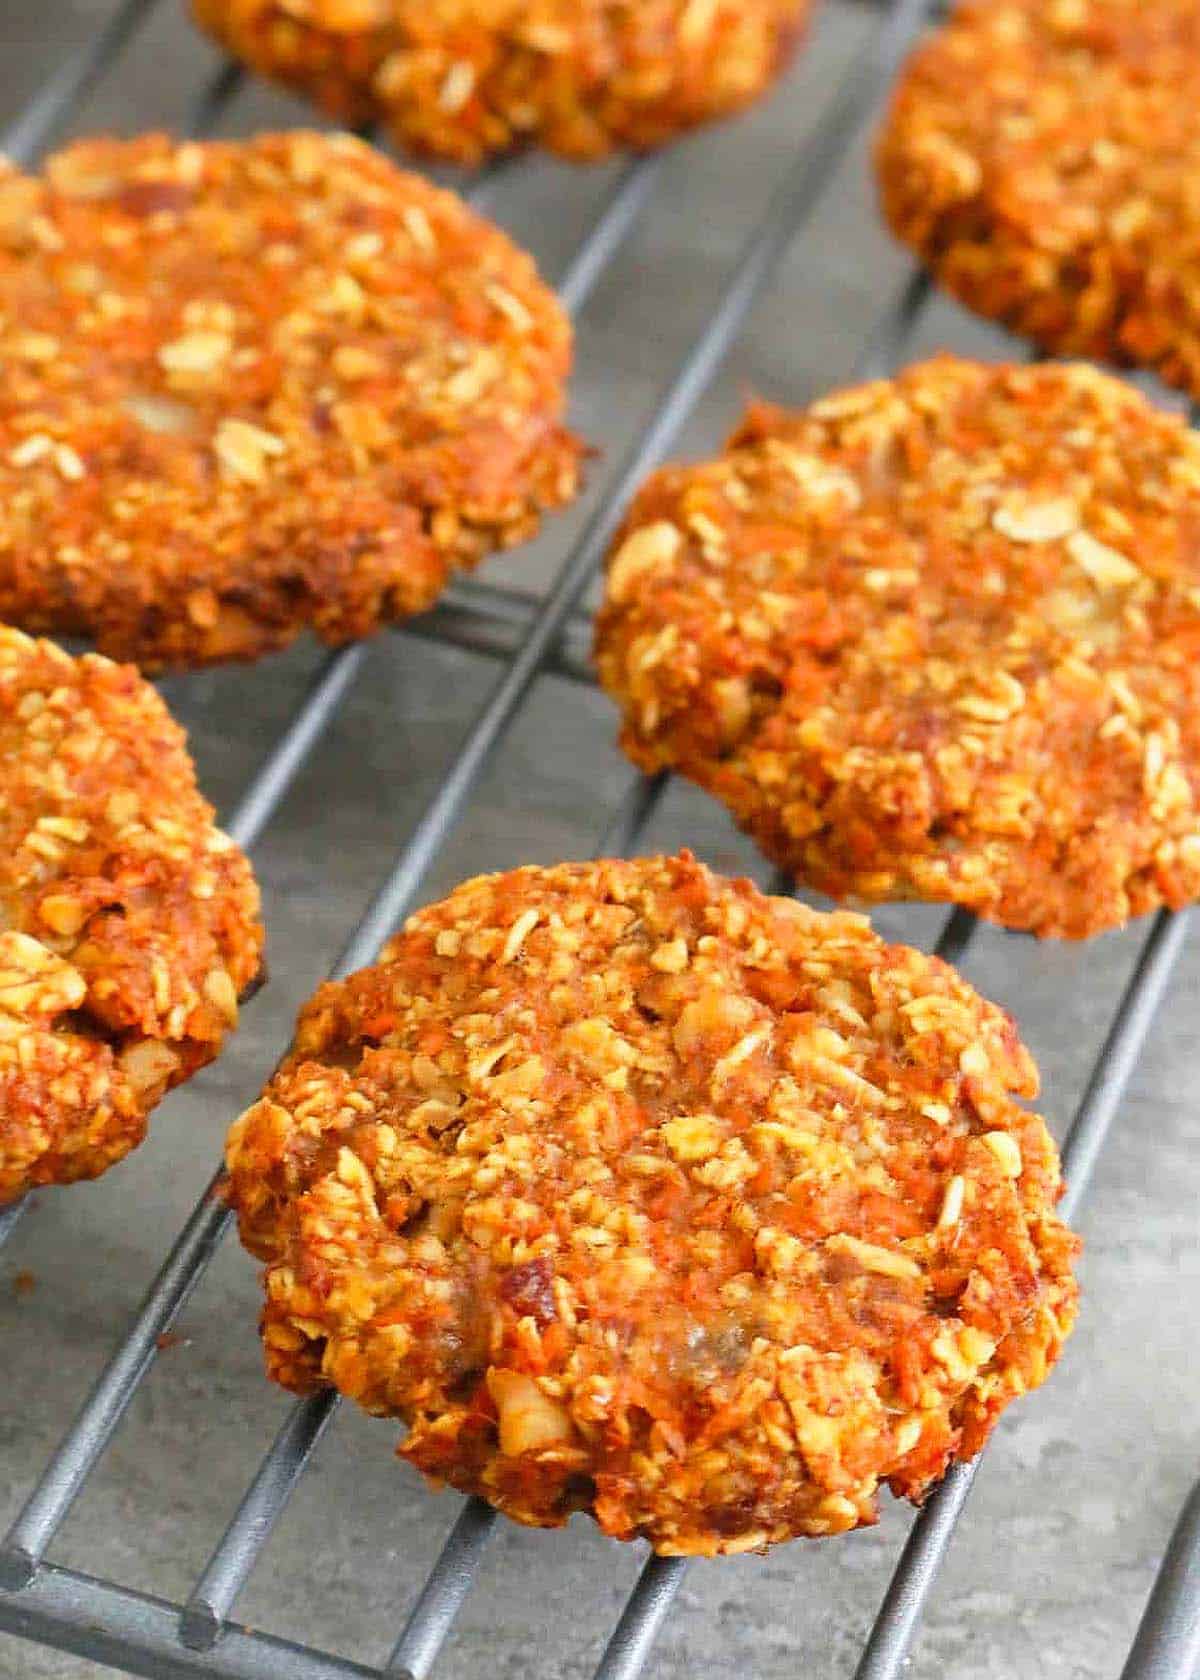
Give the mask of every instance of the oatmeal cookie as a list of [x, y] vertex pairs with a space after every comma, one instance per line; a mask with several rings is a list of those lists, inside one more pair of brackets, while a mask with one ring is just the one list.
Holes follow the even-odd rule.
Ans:
[[860, 916], [820, 913], [712, 874], [689, 856], [526, 869], [474, 880], [412, 918], [375, 966], [321, 989], [302, 1013], [292, 1050], [259, 1102], [233, 1126], [226, 1152], [243, 1241], [267, 1261], [263, 1334], [270, 1375], [300, 1393], [328, 1384], [409, 1426], [400, 1454], [434, 1479], [480, 1495], [520, 1522], [555, 1527], [581, 1509], [618, 1538], [646, 1537], [662, 1554], [725, 1554], [874, 1522], [878, 1485], [919, 1500], [953, 1460], [976, 1454], [1008, 1401], [1043, 1381], [1074, 1319], [1076, 1240], [1055, 1216], [1060, 1163], [1042, 1120], [1016, 1100], [1036, 1093], [1036, 1072], [1011, 1020], [935, 958], [881, 941]]
[[92, 654], [75, 660], [54, 645], [0, 626], [0, 1204], [36, 1186], [98, 1176], [142, 1141], [149, 1112], [166, 1092], [213, 1059], [237, 1019], [239, 999], [260, 973], [262, 943], [258, 893], [247, 860], [214, 824], [212, 809], [197, 791], [184, 736], [155, 691], [133, 670]]
[[676, 769], [716, 795], [775, 861], [834, 898], [951, 900], [1016, 929], [1080, 938], [1162, 905], [1181, 907], [1200, 894], [1200, 440], [1120, 381], [1086, 366], [993, 367], [943, 356], [793, 412], [754, 406], [718, 461], [660, 471], [646, 484], [614, 549], [596, 640], [600, 677], [623, 711], [622, 745], [643, 770]]
[[343, 121], [384, 120], [402, 146], [472, 165], [493, 153], [532, 142], [579, 161], [601, 158], [617, 147], [654, 148], [701, 124], [729, 116], [753, 101], [782, 70], [806, 23], [808, 0], [559, 0], [193, 0], [196, 17], [228, 50], [257, 69], [307, 93]]
[[1200, 168], [1200, 9], [1193, 0], [967, 0], [929, 41], [916, 50], [901, 78], [876, 149], [883, 210], [897, 235], [916, 251], [950, 293], [981, 314], [1000, 320], [1050, 350], [1146, 365], [1200, 397], [1200, 219], [1194, 187]]
[[299, 132], [238, 142], [178, 143], [162, 136], [81, 142], [51, 158], [40, 178], [0, 171], [0, 616], [30, 629], [94, 636], [101, 651], [155, 668], [259, 656], [310, 628], [332, 643], [358, 637], [431, 605], [450, 572], [531, 534], [543, 511], [575, 492], [579, 449], [560, 424], [571, 347], [568, 320], [527, 256], [456, 198], [397, 168], [356, 138]]

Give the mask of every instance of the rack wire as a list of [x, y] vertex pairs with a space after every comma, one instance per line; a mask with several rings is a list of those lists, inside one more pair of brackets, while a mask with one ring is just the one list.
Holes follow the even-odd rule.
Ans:
[[[237, 1599], [338, 1405], [332, 1391], [294, 1404], [184, 1604], [173, 1603], [47, 1561], [47, 1551], [102, 1456], [168, 1333], [228, 1232], [230, 1214], [214, 1192], [218, 1171], [181, 1231], [127, 1330], [0, 1546], [0, 1629], [153, 1680], [276, 1680], [425, 1680], [470, 1590], [498, 1517], [477, 1499], [466, 1501], [382, 1669], [241, 1627], [231, 1618]], [[340, 977], [370, 961], [417, 900], [427, 874], [536, 682], [547, 673], [590, 684], [587, 621], [577, 606], [642, 478], [665, 457], [731, 349], [754, 301], [810, 217], [909, 44], [937, 9], [937, 0], [889, 0], [741, 251], [719, 303], [669, 379], [545, 597], [474, 581], [461, 581], [405, 632], [484, 655], [499, 667], [497, 679], [436, 791], [346, 944], [332, 973]], [[1189, 917], [1163, 912], [1151, 922], [1064, 1141], [1065, 1216], [1076, 1215], [1183, 945]], [[899, 1680], [921, 1614], [971, 1490], [977, 1464], [953, 1467], [913, 1524], [855, 1670], [856, 1680]], [[1200, 1664], [1200, 1485], [1181, 1516], [1125, 1667], [1122, 1680], [1189, 1680]], [[329, 655], [225, 826], [243, 848], [257, 845], [360, 674], [366, 651], [360, 644]], [[0, 137], [0, 148], [19, 164], [31, 165], [68, 124], [84, 95], [112, 68], [159, 0], [122, 0], [83, 50], [56, 72]], [[626, 166], [558, 282], [570, 312], [580, 310], [653, 197], [659, 164], [648, 157]], [[643, 1673], [686, 1571], [685, 1559], [648, 1559], [595, 1670], [596, 1680], [634, 1680]], [[931, 294], [927, 278], [914, 269], [883, 310], [856, 370], [859, 377], [885, 373], [896, 364]], [[632, 776], [598, 844], [600, 855], [634, 851], [664, 792], [665, 779]], [[195, 96], [182, 127], [197, 136], [211, 131], [241, 86], [242, 71], [226, 62]], [[974, 933], [973, 918], [959, 909], [948, 914], [935, 950], [952, 961], [964, 955]], [[470, 197], [483, 205], [510, 163], [481, 175]], [[20, 1203], [0, 1211], [0, 1246], [12, 1234], [22, 1211]]]

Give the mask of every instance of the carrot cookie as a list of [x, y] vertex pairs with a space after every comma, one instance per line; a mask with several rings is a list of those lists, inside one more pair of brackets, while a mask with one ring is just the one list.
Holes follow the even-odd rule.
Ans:
[[909, 60], [878, 143], [877, 164], [884, 211], [895, 232], [921, 256], [944, 286], [968, 306], [1019, 331], [1050, 350], [1143, 364], [1200, 397], [1200, 213], [1193, 185], [1200, 170], [1200, 10], [1192, 0], [970, 0]]
[[1085, 366], [1004, 367], [942, 357], [795, 412], [753, 407], [720, 460], [658, 472], [641, 492], [611, 559], [596, 645], [601, 680], [623, 710], [622, 745], [644, 770], [676, 769], [717, 795], [772, 859], [833, 897], [954, 901], [1010, 927], [1080, 938], [1162, 905], [1180, 907], [1200, 895], [1200, 440], [1121, 382]]
[[237, 1019], [239, 998], [259, 975], [262, 945], [258, 893], [247, 860], [214, 825], [212, 809], [197, 791], [184, 736], [155, 691], [136, 671], [91, 654], [75, 660], [53, 645], [0, 626], [0, 1204], [36, 1186], [98, 1176], [142, 1141], [149, 1112], [164, 1094], [214, 1058]]
[[571, 347], [568, 320], [527, 256], [451, 194], [435, 189], [353, 138], [300, 132], [229, 143], [176, 143], [162, 136], [82, 142], [51, 158], [42, 177], [0, 172], [0, 616], [27, 628], [91, 636], [102, 651], [156, 668], [252, 657], [286, 644], [307, 627], [336, 643], [430, 606], [451, 571], [532, 533], [544, 509], [566, 502], [576, 489], [579, 448], [560, 425]]
[[342, 121], [384, 120], [402, 146], [469, 165], [516, 145], [536, 143], [575, 160], [596, 160], [618, 147], [654, 148], [701, 124], [729, 116], [753, 101], [782, 70], [805, 25], [810, 0], [551, 0], [192, 0], [199, 22], [231, 52], [257, 69], [307, 93]]
[[375, 966], [320, 990], [302, 1013], [293, 1048], [259, 1102], [233, 1126], [226, 1152], [243, 1241], [267, 1261], [263, 1333], [270, 1375], [300, 1393], [331, 1383], [370, 1411], [407, 1422], [401, 1455], [434, 1479], [480, 1495], [520, 1522], [554, 1527], [582, 1509], [616, 1538], [646, 1537], [663, 1554], [725, 1554], [873, 1523], [879, 1484], [917, 1501], [953, 1461], [977, 1453], [1008, 1401], [1044, 1380], [1075, 1317], [1074, 1238], [1055, 1216], [1060, 1163], [1042, 1120], [1016, 1100], [1036, 1093], [1036, 1071], [1010, 1020], [934, 957], [882, 942], [859, 916], [819, 913], [712, 874], [689, 856], [531, 868], [474, 880], [413, 918]]

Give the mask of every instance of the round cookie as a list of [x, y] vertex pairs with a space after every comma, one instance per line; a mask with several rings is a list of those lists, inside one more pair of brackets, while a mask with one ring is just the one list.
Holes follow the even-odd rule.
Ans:
[[645, 486], [615, 547], [596, 636], [600, 677], [623, 711], [622, 745], [643, 770], [676, 769], [718, 796], [775, 861], [834, 898], [951, 900], [1016, 929], [1081, 938], [1161, 905], [1180, 907], [1200, 895], [1200, 440], [1118, 380], [1084, 366], [992, 367], [943, 356], [886, 379], [827, 397], [801, 413], [754, 407], [718, 461], [659, 472]]
[[434, 1479], [480, 1495], [520, 1522], [555, 1527], [581, 1509], [618, 1538], [646, 1537], [663, 1554], [726, 1554], [874, 1522], [878, 1484], [918, 1500], [952, 1460], [977, 1453], [1007, 1402], [1043, 1380], [1074, 1320], [1076, 1240], [1051, 1211], [1060, 1190], [1058, 1155], [1041, 1119], [1015, 1099], [1035, 1094], [1037, 1073], [1010, 1020], [935, 958], [881, 941], [857, 915], [825, 915], [714, 875], [689, 856], [526, 869], [474, 880], [412, 918], [376, 966], [320, 990], [302, 1013], [292, 1050], [262, 1097], [232, 1128], [226, 1154], [244, 1242], [267, 1261], [263, 1333], [270, 1375], [300, 1393], [326, 1383], [410, 1427], [399, 1453]]
[[51, 158], [42, 177], [0, 174], [0, 617], [32, 629], [93, 636], [102, 651], [153, 667], [255, 657], [309, 629], [335, 643], [430, 606], [450, 572], [531, 534], [542, 513], [575, 493], [580, 449], [560, 426], [571, 341], [567, 317], [524, 253], [461, 203], [349, 136], [299, 132], [238, 142], [177, 143], [163, 136], [82, 142]]
[[343, 121], [384, 120], [402, 146], [466, 164], [531, 141], [579, 162], [603, 157], [617, 147], [654, 148], [701, 124], [729, 116], [753, 101], [782, 70], [805, 25], [810, 0], [561, 0], [192, 0], [198, 21], [238, 58], [309, 95]]
[[896, 234], [919, 254], [950, 293], [985, 316], [996, 318], [1053, 351], [1145, 364], [1200, 397], [1200, 226], [1194, 186], [1200, 167], [1200, 11], [1192, 0], [969, 0], [908, 60], [876, 147], [883, 210]]
[[36, 1186], [98, 1176], [142, 1141], [149, 1112], [164, 1094], [214, 1058], [237, 1019], [239, 999], [259, 975], [263, 940], [258, 893], [247, 860], [214, 825], [212, 809], [198, 792], [183, 734], [152, 687], [134, 670], [91, 654], [75, 660], [54, 645], [0, 625], [0, 1204]]

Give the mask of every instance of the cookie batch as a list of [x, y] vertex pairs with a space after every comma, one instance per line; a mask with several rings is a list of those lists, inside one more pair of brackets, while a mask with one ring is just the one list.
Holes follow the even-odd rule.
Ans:
[[[919, 1503], [1053, 1367], [1076, 1318], [1078, 1240], [1056, 1215], [1062, 1172], [1018, 1025], [937, 957], [884, 941], [854, 907], [909, 898], [958, 906], [1014, 932], [1081, 940], [1200, 897], [1200, 445], [1186, 425], [1096, 362], [1137, 364], [1200, 396], [1189, 166], [1200, 153], [1200, 23], [1183, 0], [965, 0], [904, 65], [874, 152], [883, 216], [951, 295], [1068, 362], [933, 358], [790, 409], [754, 400], [718, 457], [655, 471], [634, 499], [606, 563], [594, 658], [634, 765], [684, 775], [720, 801], [794, 883], [837, 901], [828, 914], [716, 874], [691, 854], [529, 867], [473, 879], [410, 918], [373, 965], [316, 991], [273, 1078], [228, 1133], [225, 1190], [247, 1249], [264, 1263], [262, 1337], [269, 1376], [300, 1395], [331, 1387], [404, 1426], [403, 1459], [527, 1525], [559, 1527], [575, 1512], [665, 1555], [738, 1553], [872, 1524], [881, 1488]], [[155, 1103], [217, 1055], [263, 971], [263, 930], [251, 865], [214, 824], [179, 729], [143, 673], [263, 660], [305, 632], [344, 644], [429, 609], [453, 576], [530, 537], [580, 492], [588, 445], [567, 424], [572, 327], [529, 256], [466, 202], [349, 134], [300, 130], [234, 141], [86, 138], [0, 185], [0, 1201], [107, 1170], [140, 1141]], [[345, 123], [380, 127], [404, 153], [471, 166], [528, 146], [580, 163], [664, 145], [748, 106], [781, 76], [807, 25], [808, 0], [193, 0], [197, 21], [231, 53]], [[96, 651], [69, 654], [44, 636], [85, 638]]]

